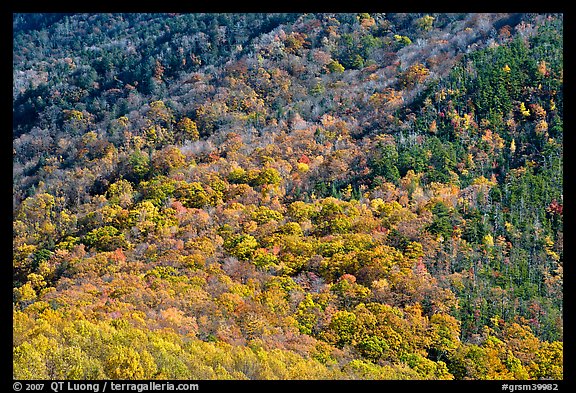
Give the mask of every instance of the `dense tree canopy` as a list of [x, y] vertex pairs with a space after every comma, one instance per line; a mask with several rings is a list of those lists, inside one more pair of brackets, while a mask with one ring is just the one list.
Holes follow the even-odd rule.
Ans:
[[563, 379], [563, 16], [556, 14], [292, 13], [284, 14], [13, 14], [13, 362], [15, 379]]

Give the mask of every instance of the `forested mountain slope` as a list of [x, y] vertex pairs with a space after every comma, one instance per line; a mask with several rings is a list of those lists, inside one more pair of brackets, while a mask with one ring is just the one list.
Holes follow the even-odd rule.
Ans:
[[563, 15], [554, 14], [228, 14], [13, 14], [13, 317], [14, 379], [563, 379]]

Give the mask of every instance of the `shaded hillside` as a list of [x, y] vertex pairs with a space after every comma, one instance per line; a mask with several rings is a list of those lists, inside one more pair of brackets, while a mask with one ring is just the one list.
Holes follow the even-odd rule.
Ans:
[[563, 15], [552, 14], [231, 14], [14, 14], [13, 111], [13, 195], [14, 379], [563, 379]]

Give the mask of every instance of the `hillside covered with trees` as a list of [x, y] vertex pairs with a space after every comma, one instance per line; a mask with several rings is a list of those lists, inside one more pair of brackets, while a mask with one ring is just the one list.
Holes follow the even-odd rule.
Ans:
[[563, 16], [559, 14], [406, 13], [266, 14], [13, 14], [13, 378], [18, 379], [524, 379], [563, 379]]

